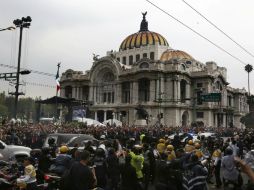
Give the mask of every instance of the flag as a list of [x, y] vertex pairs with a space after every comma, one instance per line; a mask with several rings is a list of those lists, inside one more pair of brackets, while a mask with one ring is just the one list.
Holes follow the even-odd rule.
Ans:
[[60, 81], [59, 72], [59, 68], [57, 71], [56, 77], [55, 81], [56, 80], [57, 87], [56, 91], [57, 89], [57, 94], [60, 89]]

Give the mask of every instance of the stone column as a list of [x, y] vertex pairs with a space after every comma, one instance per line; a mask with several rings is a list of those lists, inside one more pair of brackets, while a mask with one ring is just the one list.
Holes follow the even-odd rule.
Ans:
[[[165, 93], [165, 84], [164, 86], [165, 82], [164, 84], [165, 79], [162, 77], [160, 81], [160, 84], [161, 88], [160, 86], [161, 92], [161, 93]], [[163, 96], [162, 94], [161, 98]]]
[[118, 83], [117, 86], [116, 94], [115, 103], [121, 103], [122, 101], [121, 102], [122, 96], [121, 83]]
[[222, 118], [223, 116], [223, 127], [227, 127], [226, 124], [227, 122], [226, 121], [227, 117], [226, 119], [226, 114], [224, 112]]
[[72, 98], [75, 98], [76, 96], [76, 89], [73, 85], [72, 90]]
[[138, 97], [139, 99], [138, 94], [138, 82], [134, 81], [133, 83], [132, 81], [132, 103], [134, 104], [138, 103]]
[[149, 88], [150, 92], [150, 102], [153, 102], [155, 99], [155, 92], [156, 94], [155, 87], [155, 80], [150, 80], [150, 90]]
[[76, 87], [76, 99], [80, 100], [79, 99], [79, 95], [80, 91], [79, 92], [79, 87]]
[[107, 115], [107, 111], [105, 109], [104, 111], [104, 121], [106, 121]]
[[180, 99], [181, 90], [180, 87], [180, 82], [178, 79], [176, 82], [177, 95], [176, 98], [177, 96], [176, 100], [179, 101]]
[[97, 102], [96, 98], [97, 92], [97, 87], [95, 86], [93, 86], [93, 98], [94, 102]]
[[95, 102], [93, 98], [93, 86], [91, 86], [93, 85], [89, 86], [89, 96], [88, 100], [93, 101]]
[[[186, 87], [186, 97], [184, 98], [191, 98], [190, 92], [191, 88], [190, 90], [190, 84], [191, 83], [187, 82]], [[185, 102], [189, 104], [191, 102], [189, 100], [185, 100], [187, 101]]]
[[157, 79], [156, 82], [156, 99], [157, 101], [160, 97], [159, 93], [160, 95], [160, 80]]
[[82, 100], [83, 100], [83, 91], [82, 87], [79, 87], [79, 91], [80, 91], [79, 95], [79, 99]]
[[95, 119], [97, 122], [98, 118], [97, 115], [97, 111], [94, 111], [95, 115]]

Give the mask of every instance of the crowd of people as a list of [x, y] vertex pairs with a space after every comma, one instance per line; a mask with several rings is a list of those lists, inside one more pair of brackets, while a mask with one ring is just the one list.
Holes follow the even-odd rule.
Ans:
[[[15, 126], [5, 125], [0, 130], [0, 138], [8, 144], [18, 144], [35, 148], [41, 148], [47, 134], [54, 133], [79, 133], [92, 135], [99, 140], [99, 145], [95, 148], [89, 140], [84, 148], [80, 149], [78, 143], [72, 150], [64, 144], [60, 147], [56, 147], [53, 138], [49, 143], [50, 147], [40, 149], [41, 153], [38, 159], [38, 173], [37, 180], [39, 181], [39, 176], [52, 171], [62, 177], [61, 189], [78, 190], [91, 189], [95, 187], [107, 190], [127, 190], [131, 189], [142, 190], [147, 190], [152, 187], [158, 190], [177, 190], [181, 189], [192, 190], [205, 190], [212, 186], [216, 189], [223, 187], [231, 186], [235, 189], [242, 189], [245, 185], [247, 189], [254, 189], [252, 185], [253, 178], [252, 167], [254, 170], [254, 133], [253, 129], [189, 127], [140, 127], [130, 126], [118, 127], [114, 126], [101, 127], [66, 124], [59, 126], [37, 124], [39, 125]], [[191, 134], [199, 134], [208, 131], [212, 132], [217, 135], [207, 137], [200, 135], [194, 139]], [[242, 171], [249, 176], [249, 181], [244, 184]], [[26, 164], [32, 170], [30, 165], [33, 164], [32, 160], [26, 160]], [[187, 134], [187, 138], [183, 139], [181, 135]]]

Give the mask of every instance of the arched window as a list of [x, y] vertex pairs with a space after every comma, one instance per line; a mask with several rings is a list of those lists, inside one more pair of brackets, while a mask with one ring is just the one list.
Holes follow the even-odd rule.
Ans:
[[126, 59], [125, 55], [122, 59], [122, 62], [125, 66], [126, 64]]
[[186, 100], [186, 85], [187, 87], [186, 83], [187, 84], [186, 80], [181, 80], [180, 85], [180, 99], [182, 103], [183, 101], [183, 104]]
[[147, 102], [149, 101], [150, 91], [150, 80], [149, 80], [145, 78], [141, 79], [138, 82], [138, 94], [139, 98], [138, 96], [140, 102]]
[[103, 103], [114, 103], [115, 98], [114, 87], [115, 76], [114, 75], [112, 72], [107, 72], [103, 74], [101, 79], [100, 86], [101, 95], [101, 99]]
[[136, 61], [137, 63], [140, 59], [140, 54], [137, 54], [136, 57]]
[[153, 60], [154, 60], [154, 52], [150, 52], [150, 59]]
[[129, 65], [132, 65], [133, 63], [133, 56], [131, 56], [133, 55], [129, 56]]
[[218, 80], [215, 84], [215, 89], [219, 91], [223, 91], [221, 90], [223, 89], [221, 84]]
[[123, 83], [122, 84], [122, 103], [130, 103], [130, 82], [125, 82]]
[[149, 68], [149, 64], [146, 62], [144, 62], [140, 64], [140, 68]]

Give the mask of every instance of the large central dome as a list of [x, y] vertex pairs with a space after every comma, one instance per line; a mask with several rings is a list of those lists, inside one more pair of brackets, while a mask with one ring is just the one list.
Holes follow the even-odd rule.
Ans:
[[154, 45], [157, 43], [162, 46], [169, 46], [169, 45], [166, 39], [161, 35], [155, 32], [149, 31], [148, 28], [148, 22], [147, 22], [145, 17], [146, 15], [146, 13], [142, 13], [143, 15], [143, 19], [140, 26], [140, 31], [136, 33], [129, 35], [121, 44], [119, 50], [122, 51], [127, 49], [140, 48], [141, 46]]

